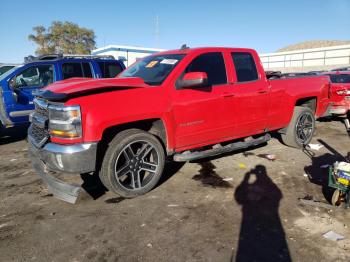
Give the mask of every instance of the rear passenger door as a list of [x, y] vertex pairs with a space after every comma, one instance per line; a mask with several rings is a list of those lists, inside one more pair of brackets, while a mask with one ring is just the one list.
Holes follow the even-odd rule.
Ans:
[[92, 68], [90, 62], [83, 62], [73, 61], [75, 62], [67, 61], [62, 61], [61, 65], [62, 73], [62, 77], [61, 75], [62, 80], [63, 80], [75, 77], [82, 77], [91, 78], [93, 77]]
[[236, 78], [230, 87], [231, 91], [234, 95], [234, 99], [232, 100], [237, 111], [234, 118], [236, 128], [235, 129], [235, 134], [241, 136], [247, 136], [264, 132], [267, 125], [267, 120], [269, 105], [269, 88], [265, 78], [259, 75], [256, 65], [257, 61], [250, 52], [232, 52], [231, 56], [233, 64], [233, 74]]

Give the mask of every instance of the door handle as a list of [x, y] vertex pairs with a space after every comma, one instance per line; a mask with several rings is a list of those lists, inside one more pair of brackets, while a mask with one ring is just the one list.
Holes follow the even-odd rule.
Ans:
[[232, 93], [226, 93], [226, 92], [222, 94], [222, 97], [229, 98], [229, 97], [233, 97], [235, 95]]
[[258, 93], [261, 94], [267, 93], [267, 90], [258, 90]]

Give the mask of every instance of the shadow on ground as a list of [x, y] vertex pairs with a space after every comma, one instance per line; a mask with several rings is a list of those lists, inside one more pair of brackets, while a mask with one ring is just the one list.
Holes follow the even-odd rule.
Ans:
[[0, 129], [0, 145], [3, 145], [12, 143], [20, 141], [26, 138], [27, 136], [28, 125], [24, 125], [22, 126], [14, 127], [2, 130], [2, 132]]
[[333, 165], [337, 161], [346, 161], [345, 157], [338, 152], [326, 142], [322, 139], [318, 139], [318, 142], [324, 146], [329, 152], [319, 156], [308, 155], [312, 159], [312, 164], [304, 168], [306, 174], [308, 174], [310, 182], [311, 182], [322, 187], [322, 192], [326, 200], [331, 204], [331, 200], [334, 190], [328, 186], [328, 169], [327, 165]]
[[[88, 195], [95, 200], [99, 198], [105, 194], [108, 190], [103, 184], [100, 179], [97, 172], [92, 174], [81, 174], [81, 179], [83, 180], [83, 184], [81, 186]], [[167, 161], [164, 168], [163, 174], [158, 184], [155, 188], [162, 185], [164, 183], [180, 170], [183, 165], [185, 164], [184, 162], [180, 163], [176, 162], [169, 162]], [[118, 203], [125, 199], [121, 197], [117, 197], [110, 199], [106, 200], [106, 203]]]
[[269, 177], [266, 171], [266, 167], [262, 165], [258, 165], [254, 168], [246, 173], [242, 182], [237, 188], [235, 192], [234, 197], [238, 204], [242, 206], [242, 219], [238, 247], [232, 255], [232, 261], [291, 261], [289, 250], [285, 237], [285, 233], [281, 222], [278, 210], [280, 201], [283, 197], [281, 190], [272, 181]]

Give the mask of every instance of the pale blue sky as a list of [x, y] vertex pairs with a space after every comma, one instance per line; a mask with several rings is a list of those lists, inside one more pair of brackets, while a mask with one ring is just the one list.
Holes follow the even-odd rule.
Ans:
[[[32, 27], [39, 25], [49, 26], [53, 20], [70, 21], [94, 30], [96, 35], [97, 47], [110, 44], [130, 45], [170, 49], [179, 48], [184, 42], [191, 47], [206, 46], [216, 46], [249, 47], [257, 49], [260, 53], [271, 52], [287, 45], [308, 40], [350, 40], [350, 0], [297, 0], [293, 1], [273, 0], [248, 0], [242, 1], [204, 0], [200, 1], [182, 0], [125, 1], [109, 0], [92, 1], [88, 0], [62, 0], [58, 1], [40, 0], [20, 0], [12, 1], [2, 0], [0, 4], [0, 13], [2, 34], [0, 40], [0, 62], [22, 62], [24, 56], [35, 53], [35, 45], [27, 40], [27, 36], [32, 32]], [[155, 30], [155, 16], [159, 16], [159, 42], [156, 41]]]

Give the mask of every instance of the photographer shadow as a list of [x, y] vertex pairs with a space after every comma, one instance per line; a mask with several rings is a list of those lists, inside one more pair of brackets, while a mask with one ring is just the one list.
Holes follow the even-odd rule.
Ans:
[[291, 261], [288, 246], [285, 237], [285, 233], [278, 213], [279, 203], [283, 196], [282, 192], [272, 180], [268, 177], [265, 166], [258, 164], [255, 168], [246, 173], [242, 182], [236, 189], [234, 196], [238, 204], [242, 206], [242, 220], [237, 253], [232, 255], [232, 261]]

